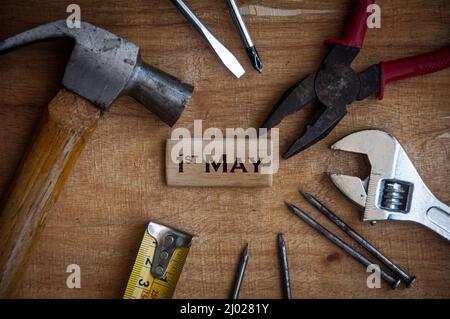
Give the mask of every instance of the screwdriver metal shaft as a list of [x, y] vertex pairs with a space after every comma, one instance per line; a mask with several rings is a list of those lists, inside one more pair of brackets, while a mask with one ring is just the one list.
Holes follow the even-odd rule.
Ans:
[[381, 253], [378, 249], [371, 244], [363, 237], [354, 230], [316, 198], [306, 192], [300, 191], [301, 195], [311, 204], [315, 207], [323, 214], [340, 228], [359, 244], [375, 257], [381, 261], [384, 265], [400, 277], [405, 282], [408, 287], [413, 284], [416, 280], [416, 276], [411, 276], [404, 271], [400, 268], [392, 261], [387, 257]]
[[249, 251], [248, 244], [247, 242], [243, 251], [239, 265], [238, 271], [236, 275], [236, 278], [230, 299], [238, 299], [239, 294], [243, 280], [248, 263], [249, 259]]
[[172, 0], [173, 3], [180, 11], [186, 18], [197, 30], [206, 40], [210, 46], [226, 67], [239, 79], [246, 72], [236, 58], [208, 29], [201, 21], [192, 11], [182, 0]]
[[262, 73], [263, 65], [259, 54], [251, 38], [250, 34], [244, 21], [241, 15], [238, 7], [235, 0], [226, 0], [230, 10], [230, 13], [242, 39], [246, 47], [248, 55], [254, 68], [260, 73]]
[[286, 246], [282, 233], [278, 234], [278, 242], [280, 257], [282, 273], [283, 280], [283, 284], [284, 298], [287, 299], [292, 299], [292, 294], [291, 287], [289, 270], [287, 252]]
[[[332, 242], [350, 255], [356, 260], [362, 264], [367, 267], [374, 264], [374, 263], [364, 255], [354, 249], [349, 245], [331, 232], [303, 211], [291, 203], [285, 202], [286, 206], [296, 215], [312, 227], [318, 231]], [[400, 279], [396, 279], [381, 269], [380, 270], [380, 274], [381, 278], [390, 284], [393, 289], [397, 288], [401, 282]]]

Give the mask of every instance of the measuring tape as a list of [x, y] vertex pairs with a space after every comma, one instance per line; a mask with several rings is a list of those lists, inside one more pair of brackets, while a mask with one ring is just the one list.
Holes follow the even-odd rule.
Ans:
[[177, 282], [180, 276], [190, 248], [193, 237], [194, 236], [170, 227], [152, 222], [150, 222], [145, 233], [124, 294], [124, 299], [169, 299], [173, 296]]

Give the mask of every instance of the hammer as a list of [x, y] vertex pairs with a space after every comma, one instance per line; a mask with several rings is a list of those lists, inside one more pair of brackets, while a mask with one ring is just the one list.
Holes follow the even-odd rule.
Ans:
[[66, 67], [62, 82], [63, 87], [49, 104], [35, 137], [19, 167], [6, 199], [2, 204], [0, 214], [0, 298], [10, 297], [20, 281], [21, 275], [25, 272], [27, 261], [38, 238], [44, 227], [45, 222], [77, 158], [96, 126], [104, 111], [108, 110], [114, 101], [121, 96], [128, 95], [136, 99], [170, 126], [174, 125], [184, 110], [193, 93], [193, 87], [157, 69], [146, 64], [141, 60], [138, 46], [103, 29], [82, 21], [80, 29], [67, 28], [65, 19], [36, 27], [0, 42], [0, 54], [29, 43], [44, 40], [58, 38], [72, 38], [75, 43], [70, 59]]

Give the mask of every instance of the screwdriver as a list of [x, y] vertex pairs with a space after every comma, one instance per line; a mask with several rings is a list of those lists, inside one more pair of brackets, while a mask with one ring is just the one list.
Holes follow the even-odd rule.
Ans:
[[238, 7], [235, 0], [226, 0], [229, 7], [231, 15], [243, 41], [246, 47], [248, 55], [254, 68], [261, 74], [263, 67], [261, 59], [257, 50], [252, 40], [249, 32], [244, 21], [241, 15]]
[[182, 0], [172, 0], [173, 3], [180, 11], [186, 18], [197, 30], [204, 38], [225, 66], [238, 78], [245, 74], [245, 71], [237, 59], [208, 29], [194, 13]]

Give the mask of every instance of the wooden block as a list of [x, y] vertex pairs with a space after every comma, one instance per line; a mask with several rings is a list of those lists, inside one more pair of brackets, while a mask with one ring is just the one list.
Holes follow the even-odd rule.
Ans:
[[[257, 146], [257, 152], [253, 153], [249, 152], [249, 146], [256, 147], [257, 140], [250, 141], [249, 139], [224, 139], [222, 144], [223, 146], [223, 151], [217, 149], [211, 153], [211, 140], [193, 139], [183, 142], [190, 146], [190, 152], [186, 152], [186, 148], [180, 150], [180, 141], [176, 140], [168, 139], [166, 145], [166, 181], [169, 186], [204, 186], [213, 187], [217, 186], [252, 187], [271, 187], [273, 171], [271, 167], [270, 153], [267, 153], [268, 145], [270, 146], [270, 139], [267, 144]], [[202, 145], [197, 149], [202, 150], [200, 154], [194, 152], [194, 145]], [[227, 149], [227, 145], [234, 146]], [[238, 147], [241, 152], [238, 152]]]

